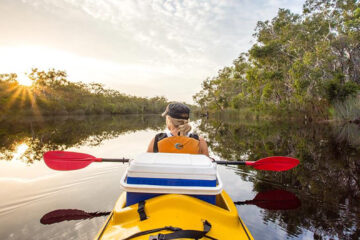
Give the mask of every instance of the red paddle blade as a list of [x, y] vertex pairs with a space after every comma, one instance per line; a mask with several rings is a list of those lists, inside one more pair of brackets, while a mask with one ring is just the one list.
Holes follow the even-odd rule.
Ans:
[[251, 162], [247, 161], [246, 164], [252, 166], [256, 169], [260, 170], [275, 171], [286, 171], [291, 169], [295, 167], [300, 163], [298, 159], [293, 158], [289, 157], [277, 156], [272, 156], [274, 157], [269, 157], [258, 160], [259, 161]]
[[64, 170], [62, 171], [70, 170], [74, 170], [81, 169], [87, 166], [93, 162], [94, 162], [96, 158], [90, 155], [86, 154], [73, 152], [57, 151], [50, 151], [45, 153], [43, 157], [46, 164], [49, 168], [56, 170]]

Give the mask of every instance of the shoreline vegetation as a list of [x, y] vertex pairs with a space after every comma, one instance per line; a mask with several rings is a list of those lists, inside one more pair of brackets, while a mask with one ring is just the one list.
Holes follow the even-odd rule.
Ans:
[[[285, 9], [279, 9], [277, 16], [270, 21], [258, 21], [254, 36], [256, 41], [248, 52], [242, 53], [234, 60], [232, 65], [219, 70], [218, 75], [202, 81], [202, 89], [192, 97], [198, 106], [189, 105], [193, 113], [202, 117], [234, 116], [255, 119], [292, 119], [307, 122], [318, 121], [333, 121], [353, 123], [360, 126], [360, 2], [352, 0], [338, 1], [307, 0], [304, 5], [302, 14], [295, 14]], [[19, 85], [17, 73], [0, 74], [0, 120], [9, 117], [35, 116], [39, 117], [48, 116], [73, 115], [160, 114], [170, 102], [164, 97], [146, 98], [126, 95], [115, 90], [105, 88], [103, 84], [95, 83], [69, 82], [65, 71], [52, 69], [45, 71], [34, 68], [27, 76], [33, 82], [30, 87]]]
[[352, 0], [338, 1], [307, 0], [303, 6], [303, 14], [295, 14], [285, 9], [279, 9], [277, 16], [270, 21], [258, 21], [254, 34], [255, 42], [248, 52], [242, 53], [234, 60], [232, 65], [219, 70], [218, 75], [207, 79], [202, 84], [202, 90], [193, 96], [194, 101], [201, 106], [203, 116], [208, 116], [213, 114], [239, 111], [238, 115], [244, 114], [244, 109], [253, 113], [256, 119], [259, 115], [266, 118], [301, 118], [305, 121], [319, 121], [333, 119], [339, 121], [346, 121], [354, 123], [360, 122], [360, 94], [360, 2]]
[[39, 71], [35, 67], [28, 76], [32, 82], [32, 86], [23, 86], [18, 83], [17, 78], [17, 74], [0, 74], [0, 111], [2, 116], [24, 116], [24, 115], [41, 117], [51, 115], [65, 115], [124, 114], [157, 114], [163, 112], [169, 101], [164, 97], [160, 97], [146, 98], [126, 95], [115, 90], [104, 88], [103, 84], [95, 83], [86, 84], [81, 82], [71, 82], [66, 79], [67, 75], [65, 71], [51, 69], [47, 71]]

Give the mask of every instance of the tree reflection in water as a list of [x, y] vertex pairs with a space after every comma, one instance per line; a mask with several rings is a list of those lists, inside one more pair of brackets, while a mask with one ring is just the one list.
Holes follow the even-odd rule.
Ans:
[[[314, 124], [305, 124], [301, 122], [279, 122], [247, 120], [229, 117], [225, 120], [219, 119], [209, 119], [200, 121], [199, 128], [206, 137], [213, 152], [220, 157], [227, 160], [236, 160], [241, 159], [256, 160], [264, 157], [277, 155], [297, 157], [302, 162], [297, 168], [286, 172], [277, 172], [255, 171], [248, 168], [242, 168], [236, 172], [243, 180], [254, 182], [254, 192], [262, 192], [275, 189], [284, 189], [294, 193], [301, 201], [301, 205], [298, 209], [277, 211], [263, 210], [262, 215], [265, 222], [274, 222], [286, 230], [289, 236], [297, 236], [305, 229], [314, 232], [314, 239], [330, 238], [349, 239], [358, 239], [360, 235], [360, 207], [358, 203], [360, 196], [360, 156], [359, 129], [358, 125]], [[41, 159], [44, 152], [51, 150], [58, 150], [85, 145], [97, 146], [105, 140], [114, 138], [127, 132], [148, 129], [159, 130], [164, 128], [164, 119], [159, 116], [149, 115], [128, 115], [126, 116], [81, 116], [59, 117], [39, 120], [33, 119], [9, 119], [0, 121], [0, 159], [9, 160], [20, 158], [30, 164], [35, 161]]]
[[[164, 120], [161, 116], [147, 115], [135, 115], [115, 116], [105, 115], [103, 116], [72, 116], [56, 117], [45, 119], [36, 119], [32, 118], [13, 121], [15, 120], [9, 119], [0, 121], [0, 159], [5, 160], [12, 160], [16, 157], [30, 164], [36, 160], [41, 160], [44, 152], [51, 150], [61, 150], [86, 144], [92, 146], [96, 146], [105, 140], [114, 138], [127, 132], [148, 129], [152, 129], [156, 130], [164, 127]], [[19, 147], [24, 150], [19, 152]]]
[[[290, 211], [264, 211], [263, 220], [276, 222], [286, 230], [289, 235], [298, 235], [304, 228], [314, 232], [314, 238], [319, 239], [331, 237], [337, 237], [341, 239], [358, 239], [360, 235], [360, 207], [359, 203], [360, 195], [360, 156], [359, 129], [358, 125], [346, 126], [341, 126], [326, 124], [306, 124], [299, 122], [247, 121], [243, 119], [210, 119], [200, 124], [200, 129], [208, 134], [209, 145], [214, 153], [227, 160], [237, 160], [241, 158], [251, 160], [256, 160], [263, 157], [280, 155], [299, 158], [301, 162], [297, 168], [286, 172], [278, 172], [254, 171], [255, 179], [253, 179], [255, 191], [260, 192], [275, 188], [291, 189], [301, 200], [302, 205], [299, 209]], [[236, 172], [245, 180], [249, 179], [247, 172], [254, 170], [244, 168]]]

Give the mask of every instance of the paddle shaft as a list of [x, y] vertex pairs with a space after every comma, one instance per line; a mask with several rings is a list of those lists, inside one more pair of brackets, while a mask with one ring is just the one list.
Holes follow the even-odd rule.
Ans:
[[[109, 162], [126, 163], [132, 160], [129, 159], [121, 158], [116, 159], [110, 158], [97, 158], [88, 154], [74, 152], [58, 151], [49, 151], [44, 154], [44, 159], [47, 166], [53, 169], [62, 171], [82, 169], [83, 168], [94, 162]], [[273, 156], [260, 159], [256, 161], [213, 161], [220, 165], [243, 165], [250, 166], [258, 170], [275, 171], [286, 171], [295, 167], [299, 164], [299, 160], [294, 158], [281, 156]]]
[[[259, 200], [247, 200], [245, 201], [235, 201], [234, 204], [239, 205], [244, 205], [253, 204], [257, 202], [259, 202]], [[260, 200], [260, 202], [263, 201], [265, 200]]]
[[[214, 162], [220, 165], [251, 165], [251, 162], [245, 161], [216, 161]], [[101, 158], [97, 158], [95, 159], [91, 159], [94, 160], [96, 162], [120, 162], [124, 163], [129, 162], [129, 159], [119, 159]]]
[[[130, 161], [130, 159], [124, 159], [126, 158], [119, 159], [103, 158], [97, 158], [96, 157], [95, 162], [117, 162], [126, 163]], [[93, 158], [92, 160], [94, 160]]]
[[247, 161], [216, 161], [214, 162], [220, 165], [250, 165], [252, 164], [247, 164]]
[[[251, 166], [257, 162], [255, 161], [214, 161], [216, 164], [221, 165], [244, 165]], [[130, 159], [126, 159], [124, 158], [120, 159], [96, 158], [91, 160], [98, 162], [117, 162], [126, 163], [130, 161]]]
[[290, 199], [280, 200], [272, 200], [268, 199], [260, 200], [252, 199], [254, 200], [237, 201], [233, 203], [237, 205], [257, 205], [257, 203], [275, 202], [280, 202], [278, 203], [285, 202], [294, 201], [293, 199], [289, 200]]

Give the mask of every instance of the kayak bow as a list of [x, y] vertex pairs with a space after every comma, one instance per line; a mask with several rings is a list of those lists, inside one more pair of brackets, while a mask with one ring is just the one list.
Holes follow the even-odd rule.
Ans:
[[186, 234], [203, 232], [205, 230], [204, 225], [204, 221], [208, 222], [211, 226], [205, 236], [199, 239], [204, 239], [238, 240], [242, 239], [250, 240], [254, 238], [238, 215], [236, 207], [226, 192], [222, 190], [222, 194], [217, 195], [216, 205], [211, 204], [193, 197], [179, 194], [171, 194], [163, 195], [146, 200], [145, 206], [143, 208], [146, 218], [141, 219], [141, 205], [136, 204], [126, 207], [126, 194], [122, 193], [116, 204], [114, 209], [101, 230], [95, 239], [132, 239], [136, 240], [163, 239], [195, 239], [190, 237], [170, 238], [172, 234], [182, 231], [180, 234]]

